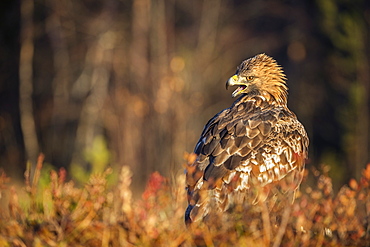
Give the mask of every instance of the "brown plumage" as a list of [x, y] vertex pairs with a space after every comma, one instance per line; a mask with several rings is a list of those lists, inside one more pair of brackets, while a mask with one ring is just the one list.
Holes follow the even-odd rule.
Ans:
[[305, 129], [294, 114], [287, 108], [287, 94], [286, 77], [281, 68], [274, 59], [264, 54], [259, 54], [242, 62], [235, 74], [227, 82], [226, 87], [237, 86], [236, 90], [232, 93], [232, 97], [241, 96], [228, 108], [223, 110], [208, 121], [204, 128], [194, 151], [196, 158], [194, 162], [188, 165], [186, 176], [189, 205], [185, 214], [185, 219], [187, 223], [203, 218], [212, 210], [224, 211], [238, 203], [253, 203], [266, 200], [269, 194], [278, 189], [283, 193], [296, 190], [301, 182], [308, 150], [309, 141]]

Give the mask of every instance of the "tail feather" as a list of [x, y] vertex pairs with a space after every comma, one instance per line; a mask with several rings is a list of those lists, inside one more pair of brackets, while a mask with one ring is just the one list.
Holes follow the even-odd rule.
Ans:
[[185, 221], [186, 225], [188, 225], [192, 223], [192, 221], [190, 217], [190, 213], [191, 211], [194, 207], [194, 206], [189, 204], [185, 212]]

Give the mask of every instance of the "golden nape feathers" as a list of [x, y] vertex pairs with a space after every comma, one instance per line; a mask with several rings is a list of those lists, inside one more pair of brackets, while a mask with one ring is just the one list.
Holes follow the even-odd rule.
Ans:
[[188, 198], [188, 207], [185, 213], [185, 219], [187, 223], [203, 218], [212, 210], [224, 211], [239, 203], [248, 203], [252, 204], [265, 200], [278, 189], [283, 193], [289, 191], [294, 192], [300, 184], [302, 179], [309, 141], [305, 129], [296, 116], [287, 106], [287, 94], [286, 77], [282, 69], [273, 58], [263, 54], [259, 54], [242, 62], [233, 76], [226, 82], [226, 87], [236, 86], [238, 88], [232, 93], [233, 97], [240, 96], [231, 107], [223, 110], [210, 119], [205, 126], [194, 151], [196, 156], [195, 161], [188, 165], [186, 174]]

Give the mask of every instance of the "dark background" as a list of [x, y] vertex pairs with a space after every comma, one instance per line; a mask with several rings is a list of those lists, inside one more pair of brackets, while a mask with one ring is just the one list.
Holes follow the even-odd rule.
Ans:
[[310, 139], [309, 167], [330, 167], [329, 173], [337, 187], [353, 177], [359, 178], [362, 170], [370, 160], [369, 130], [370, 54], [370, 0], [265, 1], [256, 0], [242, 1], [212, 0], [200, 1], [178, 0], [107, 0], [103, 1], [41, 0], [1, 0], [0, 8], [0, 165], [13, 179], [21, 179], [27, 163], [34, 164], [40, 151], [45, 154], [47, 167], [66, 167], [71, 177], [82, 182], [90, 172], [101, 172], [109, 165], [117, 171], [121, 165], [129, 165], [134, 173], [133, 184], [135, 190], [142, 190], [150, 173], [156, 170], [169, 177], [181, 172], [184, 152], [191, 152], [206, 121], [219, 111], [232, 103], [231, 91], [225, 91], [225, 83], [242, 60], [262, 52], [272, 56], [283, 66], [288, 77], [289, 91], [289, 105], [307, 129]]

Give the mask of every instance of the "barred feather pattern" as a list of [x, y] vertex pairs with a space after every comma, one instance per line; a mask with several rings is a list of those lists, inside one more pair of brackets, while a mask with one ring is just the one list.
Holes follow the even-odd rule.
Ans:
[[287, 106], [287, 89], [284, 75], [281, 68], [274, 59], [264, 54], [260, 54], [242, 63], [238, 68], [237, 75], [242, 76], [252, 74], [257, 76], [258, 80], [248, 84], [249, 89], [236, 100], [231, 107], [223, 110], [207, 122], [193, 152], [197, 155], [194, 162], [188, 166], [186, 176], [189, 205], [185, 214], [185, 220], [189, 223], [203, 218], [214, 208], [220, 211], [224, 211], [238, 203], [255, 203], [265, 200], [272, 189], [278, 189], [283, 193], [296, 190], [301, 182], [308, 151], [309, 140], [303, 125], [299, 122], [296, 116]]

